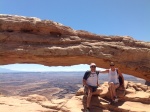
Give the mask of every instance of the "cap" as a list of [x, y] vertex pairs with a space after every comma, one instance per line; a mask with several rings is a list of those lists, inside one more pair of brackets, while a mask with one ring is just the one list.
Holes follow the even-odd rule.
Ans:
[[90, 66], [96, 66], [96, 64], [95, 63], [91, 63]]

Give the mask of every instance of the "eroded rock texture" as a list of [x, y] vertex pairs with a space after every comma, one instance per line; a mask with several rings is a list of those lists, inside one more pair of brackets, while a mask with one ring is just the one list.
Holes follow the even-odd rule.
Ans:
[[41, 20], [37, 18], [11, 15], [0, 15], [0, 64], [2, 65], [6, 64], [21, 63], [34, 63], [46, 65], [51, 66], [67, 66], [79, 64], [89, 64], [94, 61], [98, 67], [107, 68], [109, 67], [109, 62], [113, 60], [116, 64], [116, 66], [120, 68], [122, 72], [128, 74], [136, 76], [150, 81], [150, 42], [144, 42], [135, 40], [131, 37], [127, 36], [106, 36], [93, 34], [89, 32], [80, 30], [74, 30], [71, 28], [55, 22], [48, 20]]
[[[80, 88], [72, 98], [68, 99], [67, 98], [61, 99], [53, 99], [49, 100], [44, 96], [42, 96], [37, 94], [33, 94], [25, 97], [17, 96], [6, 96], [0, 95], [0, 108], [1, 112], [11, 112], [9, 111], [16, 112], [85, 112], [86, 107], [87, 97], [84, 93], [83, 88]], [[105, 83], [100, 86], [104, 90], [101, 94], [96, 96], [92, 96], [91, 102], [90, 103], [90, 107], [91, 111], [89, 112], [150, 112], [150, 87], [142, 84], [141, 83], [137, 83], [125, 81], [125, 94], [123, 95], [119, 93], [122, 93], [122, 90], [117, 90], [117, 93], [119, 101], [116, 103], [110, 103], [110, 95], [108, 89], [108, 82], [103, 82]]]

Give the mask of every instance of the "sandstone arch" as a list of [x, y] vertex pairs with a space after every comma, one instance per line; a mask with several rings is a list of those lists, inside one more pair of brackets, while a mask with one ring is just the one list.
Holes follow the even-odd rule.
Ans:
[[80, 30], [74, 30], [71, 28], [55, 22], [48, 20], [41, 20], [37, 18], [12, 15], [0, 15], [0, 64], [2, 65], [6, 64], [21, 63], [36, 63], [51, 66], [68, 66], [78, 64], [88, 64], [92, 62], [96, 62], [99, 67], [108, 68], [109, 62], [113, 60], [116, 64], [122, 71], [124, 73], [136, 76], [150, 81], [150, 42], [146, 42], [134, 40], [132, 37], [126, 36], [111, 36], [97, 35], [86, 31]]

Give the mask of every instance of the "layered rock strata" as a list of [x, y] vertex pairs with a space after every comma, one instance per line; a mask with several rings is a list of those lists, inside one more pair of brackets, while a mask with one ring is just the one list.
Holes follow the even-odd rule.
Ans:
[[123, 73], [133, 75], [144, 79], [150, 82], [150, 42], [137, 41], [131, 37], [127, 36], [107, 36], [94, 34], [86, 31], [80, 30], [75, 30], [67, 26], [65, 26], [59, 23], [48, 20], [40, 20], [39, 18], [19, 16], [13, 15], [0, 15], [0, 65], [19, 63], [30, 63], [41, 64], [49, 66], [67, 66], [81, 64], [89, 64], [94, 61], [98, 67], [105, 68], [109, 68], [109, 61], [114, 61], [117, 67], [119, 67]]

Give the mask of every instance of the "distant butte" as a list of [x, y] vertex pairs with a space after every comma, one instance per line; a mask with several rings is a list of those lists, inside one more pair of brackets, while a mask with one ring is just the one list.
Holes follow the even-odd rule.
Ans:
[[119, 67], [123, 73], [128, 74], [145, 79], [145, 80], [150, 81], [150, 42], [137, 41], [131, 37], [127, 36], [107, 36], [94, 34], [86, 31], [80, 30], [75, 30], [67, 26], [65, 26], [59, 23], [48, 20], [41, 20], [38, 18], [32, 17], [28, 17], [13, 15], [2, 15], [1, 13], [0, 18], [0, 64], [2, 65], [6, 64], [21, 63], [32, 63], [41, 64], [49, 66], [67, 66], [81, 64], [89, 64], [94, 61], [98, 67], [105, 68], [109, 68], [109, 61], [114, 61], [117, 67]]

